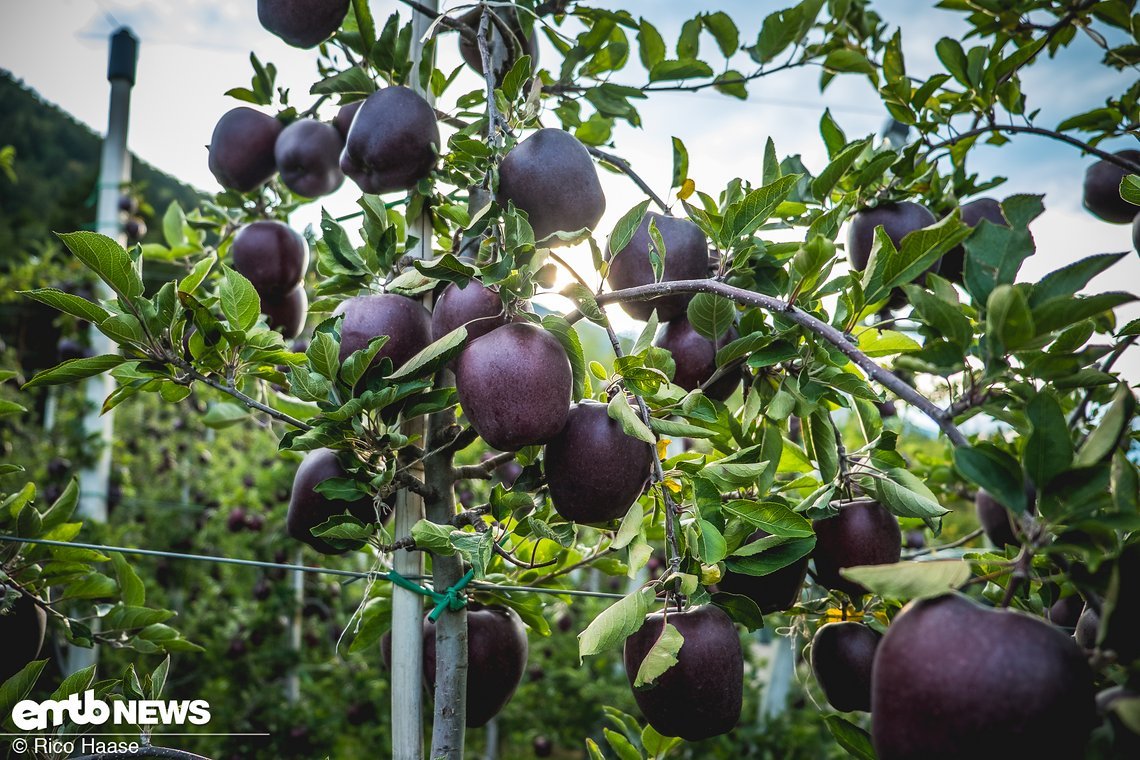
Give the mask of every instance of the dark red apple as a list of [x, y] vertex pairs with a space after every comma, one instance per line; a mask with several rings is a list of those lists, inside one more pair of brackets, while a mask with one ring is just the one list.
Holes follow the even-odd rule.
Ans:
[[[509, 202], [526, 212], [536, 240], [541, 241], [557, 231], [573, 232], [583, 229], [594, 230], [606, 208], [605, 197], [592, 160], [586, 148], [572, 135], [560, 129], [546, 128], [537, 131], [511, 149], [500, 164], [497, 201], [505, 208]], [[563, 241], [551, 240], [549, 246], [565, 245]]]
[[878, 502], [870, 499], [861, 499], [842, 503], [836, 516], [813, 521], [817, 542], [813, 553], [817, 581], [827, 589], [842, 591], [856, 598], [868, 592], [864, 587], [841, 576], [839, 570], [848, 567], [897, 563], [901, 557], [901, 532], [897, 518]]
[[[505, 607], [469, 604], [467, 613], [468, 641], [468, 665], [466, 726], [471, 727], [483, 726], [502, 710], [510, 700], [521, 681], [526, 668], [528, 649], [526, 631], [517, 613]], [[435, 624], [425, 618], [423, 644], [423, 663], [425, 684], [434, 690], [436, 668]]]
[[546, 330], [529, 324], [513, 323], [492, 331], [466, 347], [457, 360], [455, 371], [458, 396], [464, 412], [471, 424], [490, 446], [502, 450], [512, 450], [549, 441], [561, 430], [567, 418], [572, 392], [572, 372], [565, 352], [558, 340]]
[[[45, 638], [47, 617], [45, 611], [26, 594], [21, 591], [11, 604], [0, 616], [0, 641], [4, 642], [0, 655], [0, 684], [6, 681], [39, 656]], [[0, 597], [8, 590], [9, 586], [0, 586]]]
[[[684, 611], [668, 611], [667, 623], [675, 627], [685, 640], [677, 654], [677, 663], [657, 678], [653, 684], [634, 690], [634, 697], [641, 711], [652, 727], [664, 736], [678, 736], [688, 741], [697, 741], [730, 732], [737, 724], [741, 715], [743, 687], [743, 658], [738, 634], [729, 616], [714, 605], [705, 605]], [[643, 626], [625, 641], [624, 661], [627, 678], [632, 687], [641, 664], [666, 626], [666, 616], [659, 612], [648, 616]]]
[[[1133, 222], [1140, 208], [1124, 200], [1120, 193], [1120, 183], [1128, 173], [1124, 168], [1105, 160], [1100, 160], [1089, 167], [1086, 171], [1083, 188], [1083, 201], [1085, 208], [1103, 221], [1119, 224]], [[1114, 153], [1119, 157], [1131, 162], [1140, 164], [1140, 150], [1127, 149]]]
[[812, 640], [811, 653], [811, 666], [816, 679], [832, 707], [841, 711], [869, 711], [871, 707], [871, 688], [872, 666], [881, 635], [868, 627], [858, 622], [838, 622], [826, 624], [818, 630]]
[[[738, 337], [735, 327], [730, 329], [714, 343], [696, 331], [686, 317], [682, 316], [666, 324], [657, 335], [655, 345], [671, 352], [676, 366], [673, 382], [686, 390], [695, 390], [712, 377], [717, 368], [715, 359], [717, 351]], [[706, 396], [722, 401], [730, 397], [741, 380], [741, 373], [737, 368], [728, 371], [704, 390]]]
[[877, 651], [872, 672], [872, 736], [879, 760], [957, 760], [961, 758], [1004, 757], [1083, 758], [1085, 745], [1095, 721], [1093, 679], [1083, 651], [1062, 631], [1040, 619], [1011, 610], [986, 608], [957, 593], [912, 602], [893, 620]]
[[[718, 591], [745, 596], [755, 602], [761, 613], [766, 614], [786, 610], [794, 606], [798, 601], [808, 567], [809, 557], [805, 556], [789, 565], [762, 576], [753, 576], [735, 572], [726, 571], [717, 585]], [[746, 543], [752, 543], [771, 534], [759, 528], [747, 538]]]
[[551, 498], [556, 511], [567, 520], [583, 523], [600, 523], [623, 517], [643, 491], [650, 474], [654, 453], [652, 445], [625, 434], [619, 422], [610, 418], [605, 405], [589, 400], [585, 400], [571, 407], [564, 427], [545, 447], [544, 465]]
[[263, 299], [274, 300], [280, 299], [291, 292], [299, 285], [308, 265], [309, 256], [307, 243], [301, 235], [282, 222], [276, 221], [258, 221], [246, 225], [239, 229], [232, 242], [230, 250], [234, 269], [247, 278]]
[[979, 489], [976, 494], [975, 505], [977, 518], [987, 537], [996, 547], [1000, 548], [1007, 545], [1020, 546], [1021, 542], [1014, 528], [1010, 512], [983, 489]]
[[307, 454], [296, 471], [286, 520], [288, 533], [292, 538], [304, 542], [322, 554], [340, 554], [347, 550], [337, 549], [322, 539], [312, 535], [311, 531], [332, 517], [346, 511], [364, 523], [374, 523], [379, 519], [372, 498], [364, 497], [351, 502], [338, 499], [331, 499], [316, 491], [317, 485], [330, 478], [345, 478], [350, 477], [340, 463], [335, 452], [328, 449], [317, 449]]
[[301, 333], [305, 326], [307, 317], [308, 301], [307, 294], [303, 286], [299, 286], [279, 300], [262, 299], [261, 303], [262, 313], [266, 315], [268, 324], [271, 329], [278, 330], [286, 340], [294, 338]]
[[1074, 639], [1083, 648], [1089, 650], [1096, 649], [1101, 617], [1090, 607], [1086, 606], [1081, 613], [1075, 626]]
[[258, 0], [258, 18], [263, 27], [290, 45], [299, 48], [313, 48], [328, 39], [339, 29], [347, 14], [349, 0]]
[[375, 194], [410, 189], [429, 175], [436, 161], [440, 137], [434, 110], [422, 97], [407, 87], [392, 86], [375, 92], [366, 99], [352, 120], [340, 162], [341, 170], [358, 185], [363, 192]]
[[[983, 197], [962, 205], [960, 209], [961, 221], [971, 228], [977, 227], [983, 220], [987, 220], [996, 225], [1008, 227], [1008, 223], [1003, 214], [1000, 203], [995, 199]], [[944, 255], [939, 266], [939, 274], [952, 282], [961, 283], [963, 279], [965, 248], [960, 243]]]
[[224, 114], [215, 126], [209, 147], [209, 168], [222, 187], [244, 193], [252, 191], [272, 178], [276, 171], [274, 145], [284, 126], [276, 118], [247, 107], [237, 107]]
[[333, 316], [344, 316], [340, 331], [341, 339], [339, 356], [342, 363], [353, 353], [366, 347], [373, 338], [386, 334], [390, 338], [377, 353], [373, 365], [386, 357], [392, 360], [394, 368], [399, 368], [409, 359], [431, 343], [431, 316], [421, 303], [404, 296], [393, 294], [378, 294], [351, 298], [341, 303], [333, 312]]
[[330, 194], [342, 185], [345, 178], [338, 162], [344, 145], [344, 140], [334, 125], [312, 119], [298, 119], [285, 128], [278, 137], [275, 146], [275, 159], [278, 171], [284, 184], [296, 194], [309, 198], [314, 198]]
[[[650, 244], [649, 223], [653, 222], [660, 233], [665, 249], [662, 281], [705, 279], [708, 273], [709, 259], [707, 238], [697, 225], [689, 220], [650, 212], [645, 216], [627, 245], [612, 257], [606, 279], [614, 290], [652, 284], [656, 280], [649, 254]], [[645, 322], [656, 308], [660, 322], [667, 322], [684, 314], [692, 294], [677, 294], [648, 300], [623, 302], [621, 306], [632, 317]]]
[[[491, 6], [490, 11], [498, 16], [498, 20], [491, 18], [489, 28], [489, 52], [497, 84], [521, 54], [530, 55], [532, 68], [538, 64], [539, 47], [533, 34], [529, 36], [524, 32], [519, 21], [517, 12], [513, 8]], [[482, 55], [476, 38], [469, 38], [460, 36], [459, 51], [465, 63], [481, 76], [483, 75]], [[477, 7], [457, 19], [476, 33], [481, 23], [482, 7]], [[509, 39], [503, 32], [504, 25], [513, 39]]]
[[1061, 598], [1051, 605], [1047, 614], [1049, 621], [1062, 628], [1071, 629], [1076, 626], [1084, 608], [1084, 601], [1079, 595], [1074, 594]]
[[341, 106], [335, 116], [332, 123], [341, 136], [342, 140], [346, 139], [354, 118], [364, 101], [358, 100]]
[[898, 203], [889, 203], [861, 210], [851, 217], [847, 235], [847, 253], [851, 268], [861, 272], [867, 267], [873, 245], [875, 229], [881, 225], [896, 248], [900, 248], [902, 239], [909, 233], [934, 224], [936, 220], [934, 216], [926, 207], [912, 201], [903, 201]]
[[437, 340], [461, 326], [466, 325], [469, 342], [509, 322], [509, 318], [499, 294], [497, 290], [486, 287], [473, 279], [461, 287], [455, 283], [449, 284], [436, 301], [432, 315], [432, 332], [433, 340]]

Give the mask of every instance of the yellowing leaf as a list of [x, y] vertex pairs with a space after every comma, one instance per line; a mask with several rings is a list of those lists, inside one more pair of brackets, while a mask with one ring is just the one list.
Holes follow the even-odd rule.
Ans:
[[657, 455], [659, 460], [664, 460], [667, 456], [667, 452], [668, 446], [671, 442], [671, 440], [666, 438], [660, 438], [657, 442]]
[[695, 182], [690, 178], [685, 179], [677, 193], [677, 197], [682, 200], [688, 199], [695, 191]]

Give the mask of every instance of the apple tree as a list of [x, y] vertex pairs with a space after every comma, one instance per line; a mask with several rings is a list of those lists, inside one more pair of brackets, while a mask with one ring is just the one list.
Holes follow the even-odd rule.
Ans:
[[[255, 56], [252, 84], [229, 91], [242, 104], [221, 117], [210, 145], [209, 166], [226, 191], [190, 214], [172, 206], [162, 221], [166, 245], [133, 248], [86, 232], [60, 238], [110, 289], [98, 304], [44, 288], [27, 295], [87, 320], [121, 346], [118, 353], [70, 361], [36, 376], [32, 384], [66, 383], [109, 370], [119, 382], [105, 409], [147, 392], [177, 404], [192, 388], [216, 395], [218, 413], [270, 419], [284, 449], [307, 453], [294, 482], [287, 532], [323, 555], [363, 551], [380, 579], [351, 623], [364, 646], [393, 626], [390, 656], [395, 685], [419, 656], [419, 601], [408, 638], [407, 576], [426, 555], [434, 578], [423, 665], [436, 699], [430, 757], [462, 757], [465, 725], [481, 725], [510, 697], [526, 663], [525, 626], [542, 636], [548, 592], [573, 591], [584, 567], [632, 579], [632, 589], [580, 631], [580, 656], [622, 658], [646, 727], [632, 719], [604, 736], [618, 757], [660, 756], [679, 744], [733, 731], [740, 718], [744, 655], [739, 632], [772, 625], [810, 647], [810, 663], [832, 709], [871, 715], [827, 718], [838, 743], [858, 757], [1081, 756], [1096, 725], [1098, 752], [1124, 751], [1140, 727], [1140, 640], [1130, 611], [1140, 591], [1134, 391], [1113, 368], [1140, 332], [1116, 317], [1129, 292], [1085, 293], [1091, 280], [1131, 254], [1073, 250], [1071, 261], [1036, 282], [1018, 281], [1044, 197], [1000, 194], [1001, 178], [979, 177], [969, 163], [975, 146], [1051, 138], [1088, 155], [1085, 207], [1107, 223], [1130, 223], [1140, 208], [1140, 152], [1108, 148], [1136, 139], [1140, 85], [1133, 83], [1095, 109], [1044, 125], [1022, 73], [1086, 35], [1103, 49], [1105, 69], [1132, 70], [1140, 58], [1134, 2], [943, 1], [970, 29], [966, 44], [946, 36], [935, 46], [941, 69], [927, 78], [908, 74], [900, 27], [863, 0], [806, 0], [752, 21], [699, 9], [667, 43], [653, 18], [566, 0], [477, 3], [443, 13], [414, 1], [382, 23], [365, 0], [260, 0], [261, 25], [291, 45], [314, 49], [318, 74], [304, 110]], [[684, 144], [674, 140], [671, 188], [658, 194], [610, 144], [615, 124], [641, 125], [640, 104], [658, 91], [710, 91], [745, 100], [753, 83], [804, 66], [819, 70], [821, 91], [837, 77], [865, 78], [892, 119], [915, 135], [909, 144], [847, 134], [828, 111], [818, 121], [828, 162], [813, 169], [759, 137], [750, 149], [759, 171], [715, 189], [696, 186]], [[288, 228], [291, 211], [349, 180], [361, 191], [358, 213], [338, 219], [325, 213], [313, 241]], [[645, 195], [609, 229], [598, 229], [607, 203], [598, 168], [622, 175]], [[457, 491], [513, 460], [521, 471], [482, 503], [456, 504]], [[899, 402], [928, 419], [940, 438], [919, 450], [890, 418]], [[182, 278], [145, 294], [139, 269], [154, 256], [186, 264]], [[615, 353], [611, 366], [586, 360], [575, 322], [602, 327]], [[433, 65], [435, 47], [451, 40], [481, 85], [459, 93], [462, 77]], [[983, 529], [925, 547], [973, 500]], [[616, 307], [645, 325], [624, 342], [610, 321]], [[478, 440], [499, 451], [474, 464], [455, 463]], [[565, 297], [561, 313], [531, 304], [550, 292]], [[286, 343], [312, 323], [306, 346]], [[644, 571], [653, 556], [664, 561], [656, 578]]]

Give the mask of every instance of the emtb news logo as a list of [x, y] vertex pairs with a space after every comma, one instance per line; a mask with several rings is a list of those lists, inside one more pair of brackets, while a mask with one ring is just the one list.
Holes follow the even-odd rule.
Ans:
[[79, 726], [112, 724], [137, 726], [158, 725], [205, 725], [211, 720], [210, 707], [206, 700], [178, 701], [152, 700], [114, 700], [109, 703], [96, 698], [94, 690], [87, 690], [82, 695], [74, 694], [63, 700], [47, 700], [40, 702], [26, 699], [17, 703], [12, 712], [12, 720], [19, 729], [26, 731], [42, 730], [63, 725], [68, 720]]

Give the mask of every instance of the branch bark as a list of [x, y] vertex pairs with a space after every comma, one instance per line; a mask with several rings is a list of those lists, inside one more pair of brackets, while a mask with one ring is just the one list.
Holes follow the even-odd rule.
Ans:
[[1125, 159], [1066, 134], [1045, 128], [1026, 125], [1001, 125], [992, 123], [984, 126], [968, 130], [931, 146], [927, 152], [927, 156], [938, 150], [950, 147], [966, 139], [991, 132], [1000, 132], [1032, 134], [1056, 140], [1079, 148], [1083, 151], [1122, 168], [1133, 173], [1140, 173], [1140, 164]]
[[603, 293], [596, 298], [600, 305], [637, 300], [648, 300], [662, 295], [703, 292], [718, 295], [742, 304], [761, 308], [801, 326], [837, 348], [871, 378], [934, 421], [955, 446], [968, 446], [968, 441], [954, 423], [950, 415], [896, 375], [879, 365], [858, 349], [851, 339], [840, 330], [795, 306], [774, 297], [738, 288], [712, 279], [668, 281]]

